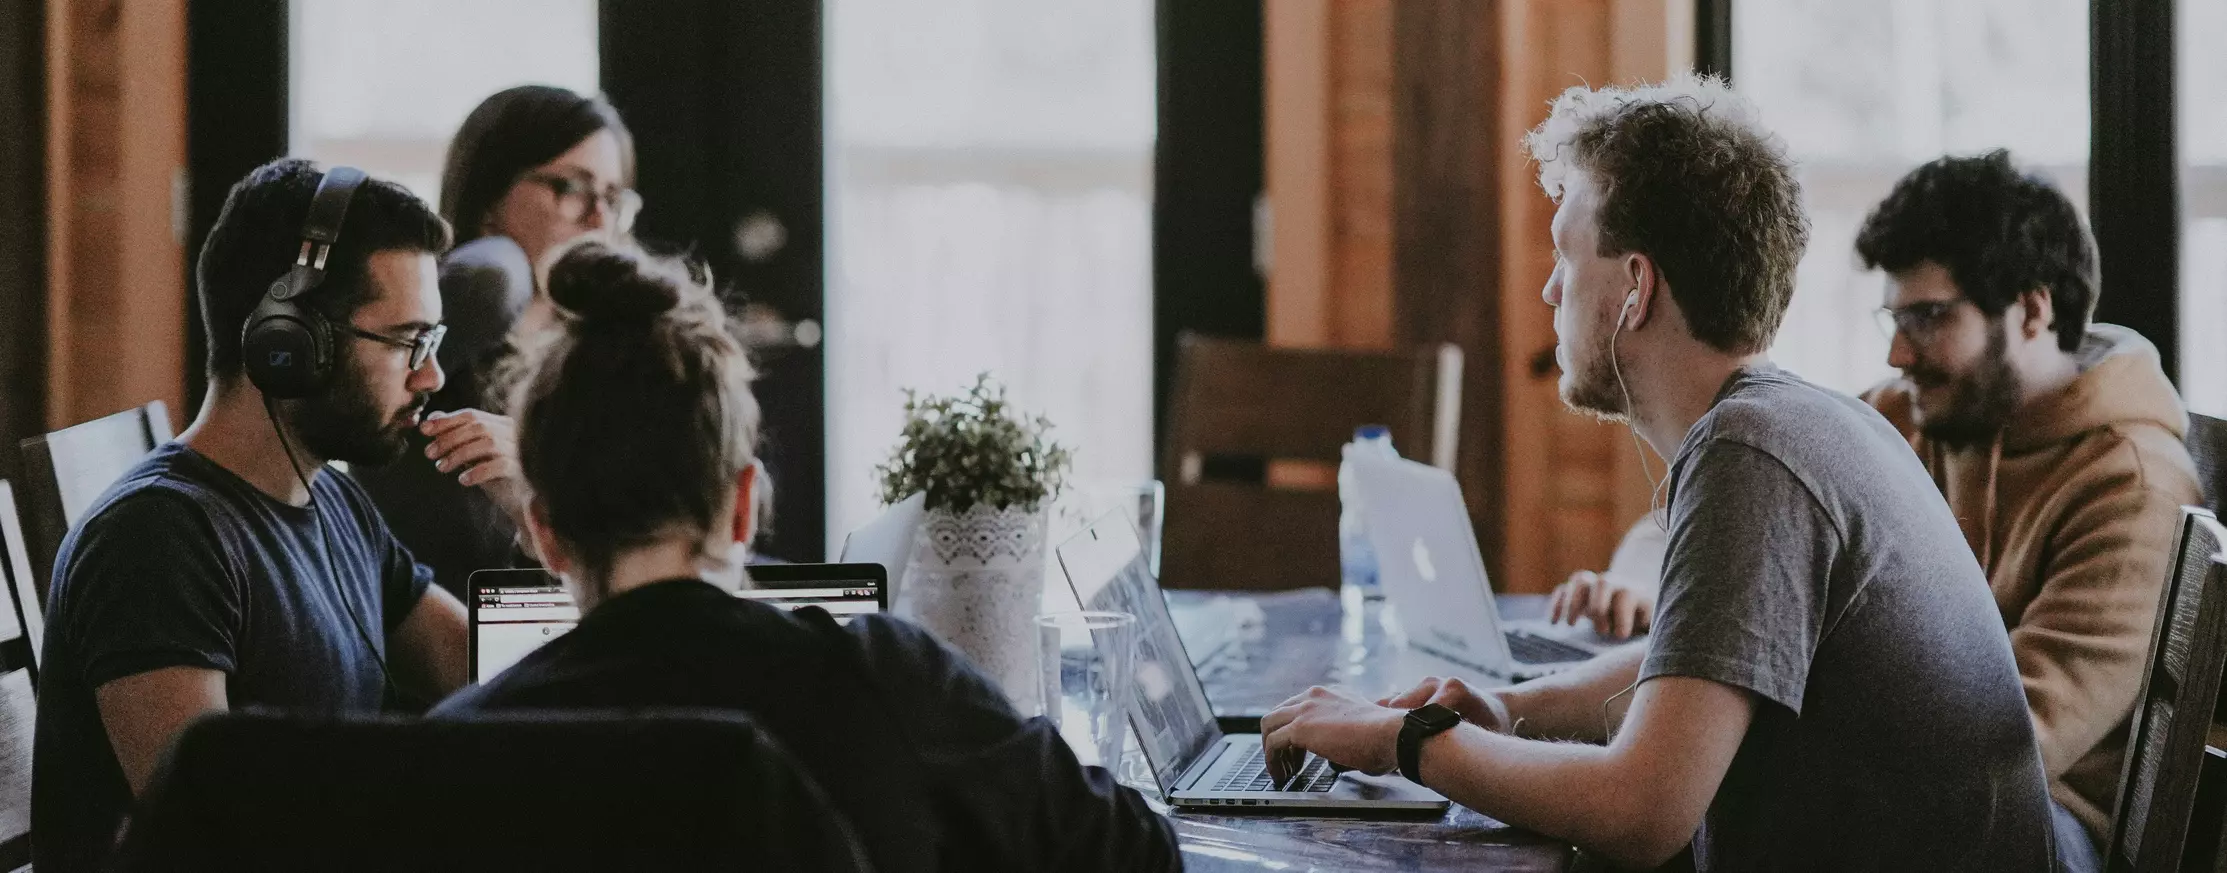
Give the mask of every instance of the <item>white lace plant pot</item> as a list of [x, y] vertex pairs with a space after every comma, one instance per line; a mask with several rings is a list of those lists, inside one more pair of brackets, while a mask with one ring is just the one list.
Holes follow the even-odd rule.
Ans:
[[895, 610], [967, 656], [979, 670], [997, 682], [1018, 710], [1026, 715], [1037, 711], [1035, 616], [1041, 605], [1044, 574], [1045, 517], [1044, 513], [977, 505], [963, 512], [932, 510], [924, 515], [910, 558]]

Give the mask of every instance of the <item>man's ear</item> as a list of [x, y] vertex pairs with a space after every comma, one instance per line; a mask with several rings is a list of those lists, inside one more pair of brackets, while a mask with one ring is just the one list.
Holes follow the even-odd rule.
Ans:
[[741, 470], [736, 483], [733, 537], [735, 542], [747, 545], [753, 540], [756, 529], [756, 500], [758, 489], [763, 486], [759, 480], [759, 466], [755, 462]]
[[2054, 331], [2055, 314], [2050, 290], [2045, 286], [2036, 286], [2020, 294], [2016, 306], [2020, 336], [2028, 341]]
[[[1658, 267], [1648, 255], [1630, 252], [1623, 259], [1627, 283], [1624, 287], [1626, 294], [1618, 299], [1619, 313], [1619, 330], [1638, 330], [1649, 322], [1653, 313], [1656, 293], [1663, 289], [1658, 282], [1660, 275]], [[1637, 299], [1630, 299], [1635, 293]]]
[[527, 521], [525, 533], [535, 554], [546, 569], [555, 574], [569, 574], [574, 571], [572, 557], [556, 546], [556, 538], [548, 520], [548, 509], [546, 503], [538, 496], [530, 499], [527, 508]]

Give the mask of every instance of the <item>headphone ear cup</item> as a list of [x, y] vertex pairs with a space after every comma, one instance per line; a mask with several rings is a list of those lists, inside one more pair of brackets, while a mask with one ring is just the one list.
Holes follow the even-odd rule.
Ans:
[[329, 326], [290, 302], [266, 296], [250, 317], [243, 331], [241, 347], [243, 366], [252, 384], [268, 397], [275, 399], [296, 399], [313, 395], [322, 388], [332, 369], [332, 344]]

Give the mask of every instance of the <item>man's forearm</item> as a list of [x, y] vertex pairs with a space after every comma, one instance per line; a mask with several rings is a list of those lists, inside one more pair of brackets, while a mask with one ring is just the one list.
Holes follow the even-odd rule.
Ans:
[[1598, 743], [1607, 741], [1610, 726], [1621, 721], [1632, 700], [1630, 694], [1618, 695], [1634, 686], [1647, 644], [1641, 640], [1609, 651], [1571, 669], [1496, 692], [1508, 707], [1511, 732], [1524, 737]]
[[1611, 750], [1606, 746], [1521, 740], [1465, 725], [1426, 741], [1418, 762], [1425, 785], [1454, 801], [1505, 823], [1565, 840], [1597, 852], [1639, 860], [1625, 847], [1649, 827], [1644, 810], [1624, 806], [1633, 785], [1617, 777]]
[[1661, 677], [1636, 690], [1632, 724], [1606, 745], [1529, 741], [1464, 724], [1424, 743], [1419, 760], [1421, 782], [1462, 804], [1497, 819], [1572, 842], [1626, 867], [1657, 867], [1690, 840], [1744, 739], [1758, 703], [1749, 691], [1709, 680], [1686, 677]]

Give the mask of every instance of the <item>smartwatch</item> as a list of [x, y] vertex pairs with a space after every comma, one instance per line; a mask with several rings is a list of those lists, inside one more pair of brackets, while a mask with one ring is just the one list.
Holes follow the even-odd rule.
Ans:
[[1457, 712], [1440, 704], [1430, 703], [1408, 712], [1398, 736], [1396, 753], [1399, 770], [1404, 777], [1420, 785], [1419, 764], [1420, 746], [1424, 740], [1459, 725], [1464, 720]]

